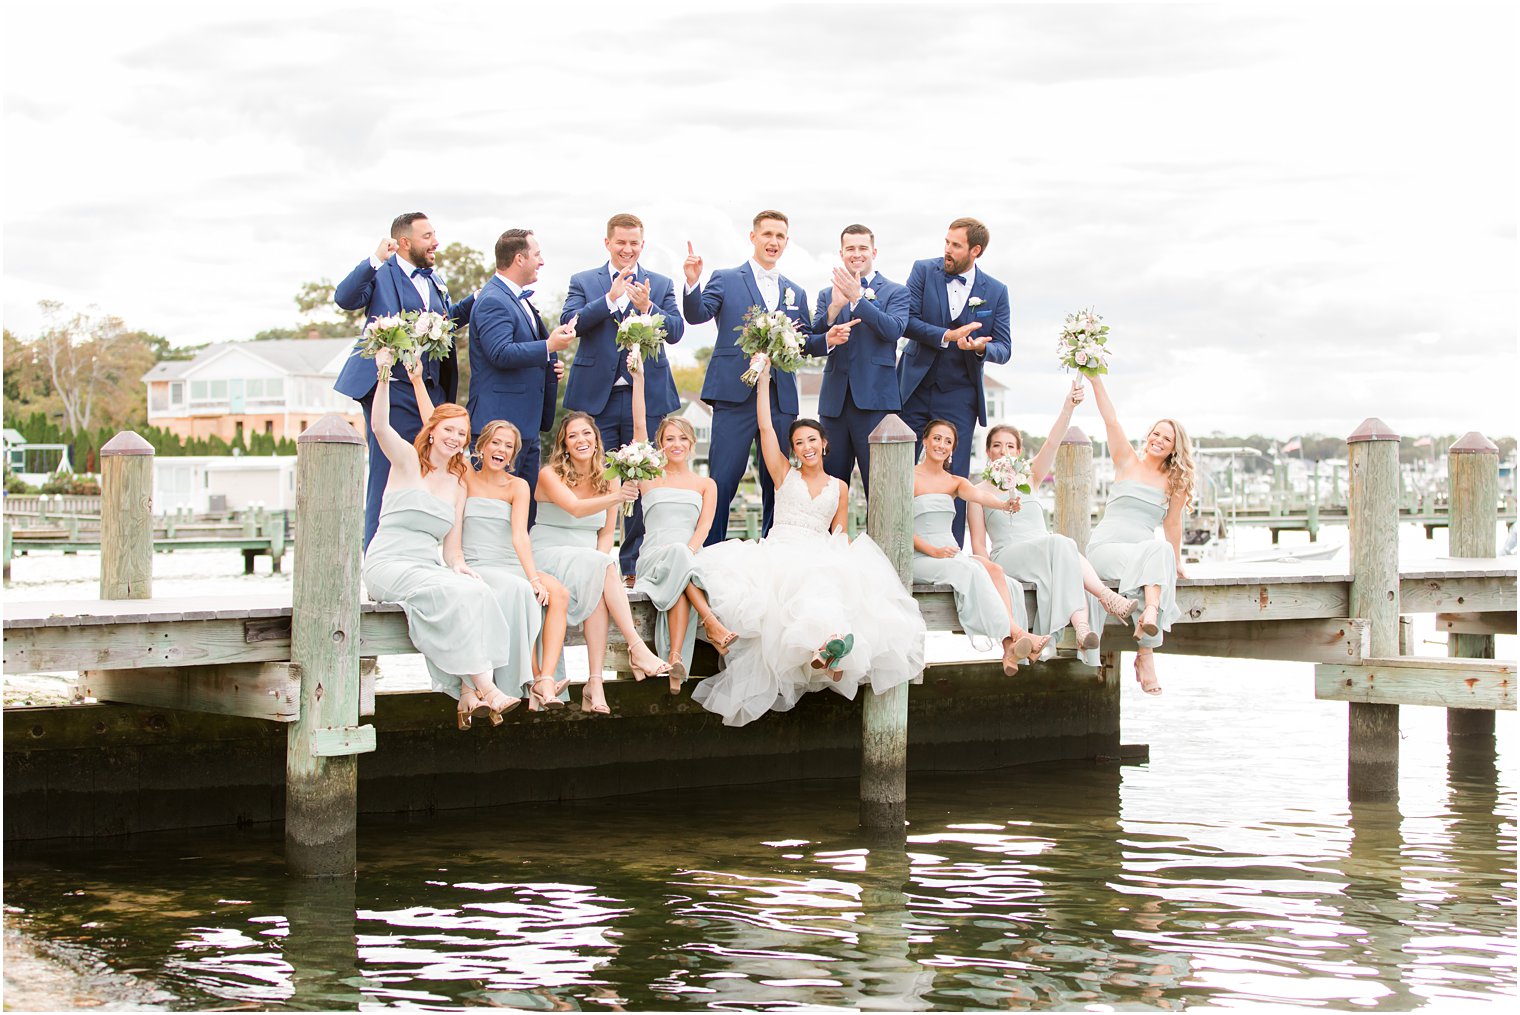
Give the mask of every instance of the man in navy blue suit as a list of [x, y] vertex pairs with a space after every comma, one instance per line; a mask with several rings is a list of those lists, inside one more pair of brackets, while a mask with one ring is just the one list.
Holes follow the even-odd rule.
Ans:
[[[567, 409], [591, 413], [597, 420], [605, 449], [613, 450], [633, 441], [631, 390], [625, 351], [616, 348], [617, 327], [628, 316], [654, 313], [663, 317], [667, 343], [679, 342], [686, 328], [676, 303], [672, 279], [643, 269], [639, 262], [644, 243], [643, 222], [633, 214], [621, 213], [609, 219], [604, 243], [609, 254], [608, 263], [573, 275], [561, 316], [562, 324], [578, 317], [579, 344], [570, 368], [563, 402]], [[662, 350], [644, 363], [647, 433], [652, 441], [662, 417], [680, 408], [667, 354]], [[633, 514], [626, 519], [620, 553], [621, 571], [627, 580], [633, 576], [644, 529], [640, 503], [636, 501]]]
[[857, 462], [867, 494], [869, 490], [870, 433], [888, 413], [901, 410], [901, 398], [895, 370], [897, 342], [903, 336], [909, 316], [909, 293], [905, 286], [891, 281], [873, 269], [876, 256], [873, 231], [863, 225], [847, 225], [841, 235], [841, 267], [833, 268], [833, 284], [819, 293], [807, 350], [810, 355], [827, 357], [818, 409], [827, 440], [824, 471], [848, 484]]
[[[533, 291], [525, 287], [535, 282], [544, 263], [536, 236], [527, 229], [508, 229], [497, 239], [494, 251], [497, 271], [477, 295], [471, 317], [469, 342], [471, 375], [468, 405], [472, 432], [478, 433], [490, 422], [500, 419], [513, 423], [522, 434], [522, 445], [513, 470], [535, 489], [540, 465], [540, 433], [553, 427], [559, 378], [565, 370], [557, 354], [569, 346], [576, 334], [574, 318], [549, 332], [531, 301]], [[537, 510], [530, 506], [530, 523]]]
[[[750, 363], [737, 343], [744, 316], [755, 305], [768, 311], [783, 310], [803, 335], [810, 331], [805, 290], [777, 272], [776, 265], [788, 242], [789, 223], [784, 213], [767, 209], [755, 215], [749, 236], [754, 255], [739, 267], [714, 271], [705, 287], [698, 287], [704, 264], [689, 241], [684, 270], [686, 284], [682, 307], [686, 321], [692, 325], [715, 319], [718, 331], [700, 397], [713, 409], [708, 468], [717, 486], [717, 510], [706, 541], [709, 546], [726, 538], [729, 509], [757, 442], [756, 391], [740, 379]], [[777, 433], [785, 434], [799, 411], [795, 375], [777, 370], [771, 382], [772, 417]], [[762, 491], [763, 531], [770, 530], [775, 491], [768, 471], [759, 461], [758, 447], [753, 452]]]
[[[473, 296], [453, 305], [443, 279], [433, 271], [438, 243], [435, 231], [425, 214], [416, 212], [399, 215], [392, 223], [389, 237], [381, 241], [374, 254], [354, 268], [335, 288], [334, 303], [346, 310], [365, 310], [366, 321], [407, 311], [429, 310], [450, 316], [458, 326], [468, 321]], [[389, 475], [389, 461], [379, 448], [370, 421], [372, 394], [378, 378], [373, 361], [362, 358], [357, 343], [334, 383], [335, 390], [360, 402], [368, 435], [368, 471], [364, 539], [366, 549], [377, 527], [383, 493]], [[392, 369], [391, 404], [391, 424], [403, 438], [411, 442], [424, 424], [406, 371], [399, 361]], [[424, 355], [421, 364], [425, 386], [435, 406], [456, 399], [458, 384], [457, 354], [440, 360]]]
[[[987, 423], [983, 379], [984, 362], [1005, 363], [1011, 356], [1010, 307], [1007, 287], [976, 267], [991, 238], [987, 227], [974, 218], [958, 218], [948, 227], [943, 257], [915, 261], [908, 283], [910, 297], [909, 318], [905, 333], [910, 342], [898, 365], [903, 420], [921, 439], [923, 427], [932, 419], [946, 419], [956, 427], [957, 439], [951, 462], [952, 473], [968, 476], [975, 425]], [[964, 538], [965, 505], [957, 498], [953, 532], [958, 543]]]

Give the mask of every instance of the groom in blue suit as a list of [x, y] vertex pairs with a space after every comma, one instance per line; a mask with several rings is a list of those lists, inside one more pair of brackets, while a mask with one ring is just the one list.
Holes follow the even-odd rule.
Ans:
[[[610, 256], [607, 263], [572, 276], [561, 316], [562, 324], [578, 318], [579, 345], [570, 368], [564, 399], [565, 408], [594, 415], [606, 450], [613, 450], [633, 441], [631, 390], [625, 351], [616, 347], [618, 327], [627, 316], [653, 313], [663, 317], [667, 344], [679, 342], [686, 328], [676, 303], [672, 279], [643, 269], [639, 263], [644, 241], [643, 223], [636, 215], [621, 213], [609, 219], [604, 243]], [[680, 403], [667, 355], [663, 349], [644, 362], [647, 435], [652, 442], [664, 416], [677, 410]], [[635, 502], [633, 514], [627, 518], [619, 553], [621, 572], [627, 578], [633, 575], [644, 531], [641, 502]]]
[[[956, 426], [957, 438], [950, 471], [968, 476], [975, 425], [987, 423], [983, 379], [984, 362], [1005, 363], [1011, 356], [1010, 307], [1007, 287], [976, 267], [991, 238], [987, 227], [974, 218], [958, 218], [948, 227], [943, 257], [915, 261], [909, 279], [909, 318], [905, 334], [910, 342], [898, 365], [903, 421], [920, 437], [930, 419], [944, 419]], [[964, 540], [965, 503], [957, 498], [953, 532], [958, 543]]]
[[559, 380], [565, 369], [557, 354], [569, 346], [576, 334], [573, 323], [562, 324], [549, 333], [531, 299], [534, 290], [525, 287], [536, 281], [544, 262], [536, 236], [527, 229], [508, 229], [497, 240], [494, 249], [497, 271], [478, 294], [471, 316], [469, 346], [472, 371], [468, 406], [472, 433], [479, 433], [493, 420], [507, 420], [517, 427], [523, 441], [512, 470], [527, 481], [530, 489], [530, 523], [537, 511], [531, 493], [536, 487], [540, 463], [540, 433], [553, 427]]
[[[474, 296], [453, 305], [443, 279], [433, 271], [439, 240], [425, 213], [416, 212], [399, 215], [392, 223], [389, 237], [381, 242], [372, 256], [360, 264], [334, 288], [334, 302], [345, 311], [364, 310], [367, 321], [408, 311], [430, 310], [450, 317], [458, 327], [468, 321]], [[368, 471], [363, 542], [366, 549], [377, 527], [382, 498], [389, 472], [389, 461], [379, 447], [371, 423], [371, 405], [378, 374], [373, 361], [360, 356], [361, 343], [355, 345], [334, 384], [335, 390], [360, 402], [368, 437]], [[390, 423], [405, 440], [414, 440], [424, 424], [405, 367], [398, 361], [392, 369], [391, 406]], [[457, 354], [438, 361], [425, 355], [421, 363], [426, 389], [435, 406], [456, 399], [458, 384]]]
[[[776, 263], [787, 245], [789, 224], [784, 213], [768, 209], [755, 215], [749, 237], [753, 247], [753, 257], [737, 268], [714, 270], [705, 288], [698, 285], [704, 264], [689, 242], [684, 268], [686, 284], [682, 306], [686, 321], [692, 325], [715, 319], [718, 332], [700, 396], [713, 410], [708, 469], [717, 487], [717, 509], [706, 542], [707, 546], [726, 539], [729, 510], [757, 441], [756, 390], [740, 380], [750, 363], [737, 343], [745, 314], [756, 305], [768, 311], [783, 310], [804, 336], [810, 331], [805, 291], [776, 270]], [[771, 413], [775, 428], [788, 454], [786, 434], [799, 411], [795, 375], [775, 370], [771, 384]], [[755, 447], [754, 453], [762, 494], [762, 527], [768, 533], [772, 521], [774, 494], [772, 480]]]
[[833, 270], [834, 284], [819, 292], [811, 335], [806, 346], [808, 354], [827, 358], [820, 395], [819, 410], [827, 441], [824, 471], [848, 484], [857, 462], [867, 494], [869, 490], [870, 433], [888, 413], [901, 410], [901, 398], [895, 370], [897, 342], [903, 336], [909, 316], [909, 290], [875, 271], [874, 233], [867, 227], [859, 224], [846, 226], [841, 236], [841, 266]]

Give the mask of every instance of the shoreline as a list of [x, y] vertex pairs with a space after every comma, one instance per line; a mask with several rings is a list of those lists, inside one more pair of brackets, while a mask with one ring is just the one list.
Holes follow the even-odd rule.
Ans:
[[31, 935], [17, 924], [16, 913], [7, 912], [5, 921], [3, 953], [4, 959], [3, 985], [0, 989], [5, 1011], [76, 1010], [98, 1008], [113, 1010], [165, 1010], [175, 999], [171, 994], [132, 974], [119, 972], [75, 952], [69, 946]]

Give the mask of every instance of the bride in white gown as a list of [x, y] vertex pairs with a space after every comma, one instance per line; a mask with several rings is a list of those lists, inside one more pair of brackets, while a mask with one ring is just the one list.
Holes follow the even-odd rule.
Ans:
[[848, 504], [848, 487], [822, 470], [826, 442], [817, 422], [799, 418], [792, 426], [788, 441], [800, 467], [793, 469], [781, 447], [771, 419], [768, 366], [757, 384], [756, 402], [762, 456], [776, 487], [774, 525], [761, 542], [729, 540], [703, 549], [697, 559], [713, 610], [737, 636], [720, 674], [701, 681], [692, 698], [733, 726], [745, 725], [770, 711], [790, 710], [805, 692], [827, 687], [851, 699], [862, 684], [879, 692], [920, 677], [924, 663], [925, 624], [913, 598], [877, 544], [864, 533], [852, 542], [843, 532]]

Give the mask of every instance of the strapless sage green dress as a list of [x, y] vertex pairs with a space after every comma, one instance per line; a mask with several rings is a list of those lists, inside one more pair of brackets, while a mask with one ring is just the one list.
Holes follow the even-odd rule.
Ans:
[[[1133, 480], [1112, 483], [1103, 517], [1090, 535], [1087, 557], [1099, 575], [1106, 580], [1117, 580], [1120, 593], [1143, 604], [1130, 617], [1138, 625], [1143, 609], [1145, 585], [1156, 585], [1161, 589], [1157, 624], [1163, 633], [1182, 615], [1176, 604], [1176, 556], [1170, 543], [1155, 538], [1155, 530], [1164, 521], [1168, 508], [1168, 497], [1164, 491]], [[1162, 644], [1162, 635], [1140, 638], [1140, 646], [1153, 648]]]
[[[983, 508], [989, 555], [1011, 577], [1036, 592], [1036, 611], [1031, 630], [1038, 635], [1055, 635], [1069, 625], [1071, 614], [1085, 607], [1092, 630], [1101, 634], [1106, 614], [1100, 601], [1085, 592], [1080, 554], [1074, 541], [1065, 535], [1049, 533], [1043, 506], [1032, 497], [1023, 497], [1018, 512]], [[1099, 665], [1099, 649], [1079, 651], [1079, 655], [1087, 665]]]
[[[660, 486], [642, 495], [645, 532], [637, 563], [634, 591], [646, 593], [658, 612], [656, 630], [656, 650], [662, 659], [668, 659], [671, 651], [668, 611], [683, 596], [688, 585], [694, 583], [703, 588], [695, 556], [688, 547], [702, 512], [702, 495], [699, 491]], [[681, 648], [681, 660], [690, 669], [699, 619], [693, 610]]]
[[511, 663], [495, 670], [496, 685], [511, 694], [525, 695], [533, 680], [533, 646], [541, 633], [543, 613], [526, 578], [512, 542], [512, 505], [508, 501], [486, 497], [471, 497], [466, 500], [461, 538], [464, 559], [495, 592], [504, 617], [511, 630], [514, 648]]
[[607, 519], [603, 510], [584, 517], [575, 517], [551, 502], [542, 501], [537, 504], [536, 520], [530, 531], [536, 568], [557, 578], [569, 592], [568, 625], [581, 625], [594, 611], [604, 596], [607, 567], [616, 565], [616, 556], [596, 549], [598, 534]]
[[[998, 646], [1010, 633], [1009, 613], [991, 576], [980, 561], [963, 553], [951, 558], [933, 558], [915, 550], [912, 561], [912, 571], [915, 582], [953, 585], [957, 613], [962, 629], [983, 651], [987, 647], [977, 643], [987, 640]], [[959, 546], [954, 537], [952, 528], [955, 512], [955, 498], [947, 494], [923, 494], [913, 497], [914, 535], [937, 547]], [[1017, 581], [1009, 576], [1007, 583], [1013, 605], [1013, 618], [1020, 628], [1029, 628], [1023, 590]]]
[[[364, 557], [361, 575], [369, 596], [378, 602], [398, 603], [406, 614], [409, 638], [427, 662], [433, 689], [457, 698], [463, 678], [511, 665], [516, 656], [512, 642], [517, 633], [504, 617], [494, 590], [485, 581], [459, 574], [442, 562], [440, 545], [455, 523], [455, 506], [422, 488], [401, 488], [385, 493], [376, 533]], [[516, 685], [497, 685], [511, 695]]]

